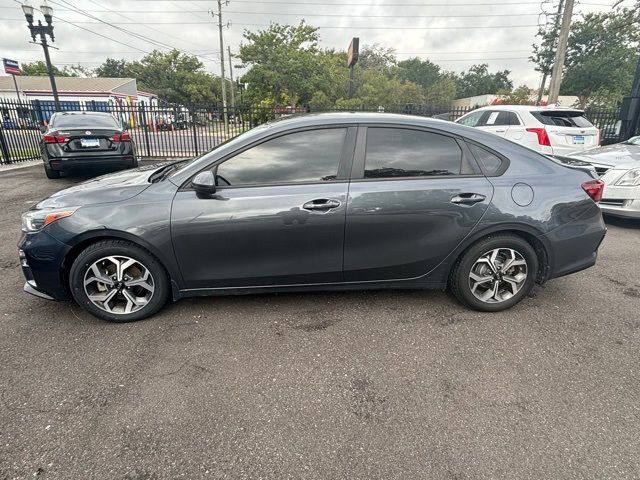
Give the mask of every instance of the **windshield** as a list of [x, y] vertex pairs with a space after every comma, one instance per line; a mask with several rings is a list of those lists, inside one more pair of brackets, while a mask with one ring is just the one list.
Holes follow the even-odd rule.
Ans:
[[580, 111], [564, 110], [547, 110], [543, 111], [533, 111], [529, 112], [538, 120], [545, 125], [553, 125], [563, 127], [569, 127], [588, 128], [593, 126], [584, 115], [584, 112]]

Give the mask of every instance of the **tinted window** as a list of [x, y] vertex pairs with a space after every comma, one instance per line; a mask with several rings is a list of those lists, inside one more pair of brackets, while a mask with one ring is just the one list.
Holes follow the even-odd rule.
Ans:
[[365, 162], [365, 178], [405, 177], [460, 174], [462, 161], [462, 152], [456, 141], [452, 138], [434, 133], [413, 130], [393, 128], [368, 128]]
[[502, 159], [496, 155], [482, 148], [472, 144], [469, 144], [469, 147], [474, 155], [481, 165], [483, 170], [486, 175], [492, 175], [497, 173], [500, 169], [502, 165]]
[[510, 113], [505, 111], [491, 111], [488, 115], [483, 121], [480, 125], [483, 126], [504, 126], [510, 124]]
[[112, 116], [108, 115], [77, 114], [79, 115], [61, 115], [56, 117], [52, 125], [58, 128], [119, 128], [119, 127], [116, 121]]
[[298, 182], [314, 182], [327, 181], [336, 179], [343, 146], [347, 129], [324, 129], [288, 134], [262, 143], [239, 154], [219, 165], [217, 172], [217, 183], [222, 186], [233, 185], [276, 184]]
[[509, 112], [509, 125], [521, 125], [521, 123], [517, 115], [513, 112]]
[[478, 125], [482, 117], [487, 111], [475, 111], [459, 119], [457, 122], [463, 125], [474, 127]]
[[531, 112], [534, 117], [542, 123], [548, 125], [552, 125], [564, 127], [588, 128], [594, 126], [586, 118], [582, 112], [576, 111], [536, 111]]

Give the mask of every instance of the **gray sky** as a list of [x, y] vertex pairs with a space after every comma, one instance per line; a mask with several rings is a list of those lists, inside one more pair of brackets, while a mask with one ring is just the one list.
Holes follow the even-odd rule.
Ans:
[[[309, 24], [320, 27], [321, 46], [345, 50], [352, 36], [359, 36], [361, 45], [377, 44], [395, 48], [399, 59], [415, 56], [429, 59], [445, 69], [460, 72], [475, 63], [488, 63], [491, 70], [510, 69], [515, 85], [525, 84], [535, 88], [539, 82], [539, 76], [528, 61], [538, 24], [553, 20], [543, 12], [555, 12], [558, 0], [393, 0], [230, 0], [229, 5], [223, 5], [223, 21], [231, 24], [224, 30], [225, 46], [230, 45], [232, 52], [237, 52], [244, 29], [254, 30], [263, 28], [271, 22], [296, 24], [303, 18]], [[106, 57], [137, 59], [153, 49], [167, 51], [171, 46], [187, 53], [199, 55], [208, 71], [220, 74], [217, 21], [207, 11], [218, 7], [213, 0], [49, 0], [54, 9], [55, 45], [59, 50], [51, 50], [52, 61], [59, 66], [78, 63], [90, 68], [97, 67]], [[31, 41], [19, 2], [13, 0], [0, 0], [0, 56], [25, 62], [43, 59], [41, 47], [27, 42]], [[584, 0], [576, 2], [575, 14], [609, 10], [614, 0]], [[141, 39], [98, 21], [90, 15], [146, 38]], [[31, 0], [32, 6], [40, 5], [40, 0]], [[627, 0], [622, 4], [632, 6], [633, 0]]]

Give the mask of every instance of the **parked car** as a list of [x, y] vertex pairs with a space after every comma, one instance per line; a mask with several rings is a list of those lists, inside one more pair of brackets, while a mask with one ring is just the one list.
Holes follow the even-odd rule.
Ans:
[[48, 128], [44, 129], [40, 143], [41, 152], [46, 176], [51, 179], [59, 178], [62, 172], [74, 169], [97, 167], [132, 168], [138, 165], [135, 153], [135, 147], [129, 135], [111, 114], [95, 112], [70, 112], [56, 112], [51, 117]]
[[599, 130], [589, 122], [581, 110], [561, 108], [526, 106], [519, 105], [484, 106], [457, 119], [456, 123], [482, 129], [523, 145], [544, 154], [557, 155], [564, 155], [577, 151], [582, 151], [600, 145]]
[[194, 159], [155, 168], [115, 173], [69, 188], [40, 202], [22, 216], [23, 234], [19, 247], [26, 291], [47, 299], [72, 299], [98, 318], [119, 322], [137, 320], [156, 313], [169, 298], [263, 292], [379, 288], [449, 288], [462, 303], [477, 310], [494, 311], [510, 308], [528, 295], [534, 284], [593, 266], [606, 229], [597, 203], [604, 185], [578, 164], [569, 166], [487, 132], [444, 121], [402, 115], [355, 113], [335, 113], [286, 118], [255, 128]]
[[600, 207], [604, 213], [615, 216], [635, 218], [640, 218], [640, 136], [636, 136], [624, 142], [588, 150], [577, 154], [570, 155], [571, 158], [578, 159], [589, 163], [594, 166], [596, 171], [605, 185]]

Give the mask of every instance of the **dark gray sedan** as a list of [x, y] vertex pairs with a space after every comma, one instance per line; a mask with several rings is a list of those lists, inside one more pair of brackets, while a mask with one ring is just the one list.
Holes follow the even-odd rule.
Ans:
[[169, 298], [280, 291], [386, 288], [448, 288], [465, 306], [484, 311], [496, 311], [511, 307], [528, 295], [534, 284], [593, 266], [606, 230], [597, 204], [604, 184], [579, 162], [566, 165], [492, 134], [457, 124], [411, 116], [349, 113], [302, 116], [274, 122], [248, 131], [198, 158], [151, 169], [139, 169], [101, 177], [54, 194], [24, 213], [20, 255], [28, 292], [49, 299], [73, 299], [95, 316], [112, 321], [132, 321], [154, 314]]

